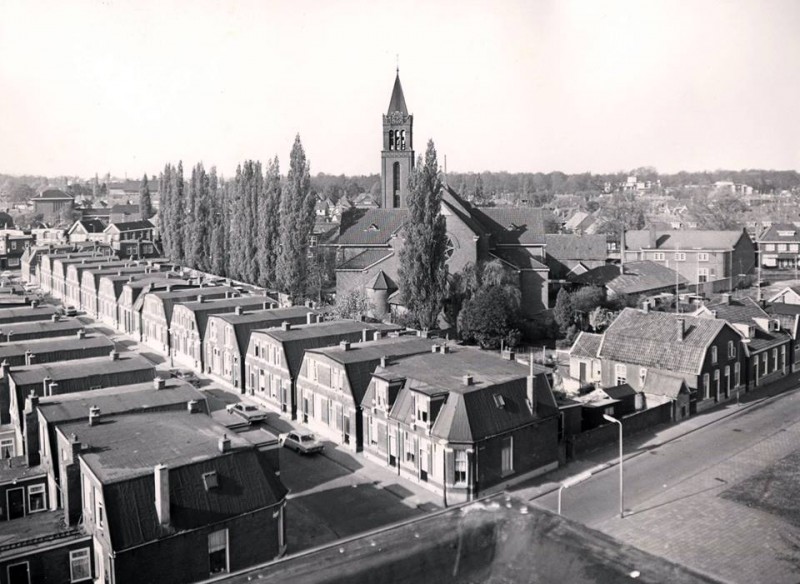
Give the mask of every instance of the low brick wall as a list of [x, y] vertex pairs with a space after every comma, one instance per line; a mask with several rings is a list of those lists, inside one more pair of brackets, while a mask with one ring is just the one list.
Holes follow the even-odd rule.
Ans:
[[[616, 424], [609, 423], [602, 426], [583, 432], [568, 439], [567, 450], [567, 458], [573, 458], [583, 453], [617, 441], [619, 431]], [[660, 424], [671, 422], [672, 418], [672, 403], [668, 402], [661, 405], [626, 416], [622, 420], [624, 436], [628, 436], [653, 427]]]

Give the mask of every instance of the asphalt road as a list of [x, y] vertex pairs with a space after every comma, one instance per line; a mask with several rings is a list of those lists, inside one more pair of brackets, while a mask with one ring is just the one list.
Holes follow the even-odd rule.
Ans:
[[[662, 446], [650, 450], [624, 463], [625, 513], [645, 512], [653, 498], [678, 487], [698, 475], [743, 455], [764, 441], [800, 424], [800, 394], [794, 391], [779, 395]], [[614, 466], [562, 492], [562, 514], [592, 527], [599, 527], [604, 522], [619, 515], [619, 478], [618, 467]], [[553, 492], [534, 500], [535, 504], [551, 510], [557, 509], [557, 493]], [[791, 432], [786, 435], [796, 442], [795, 447], [800, 449], [800, 433]], [[720, 476], [717, 482], [723, 485], [728, 481]], [[764, 467], [775, 460], [763, 460]], [[682, 488], [681, 500], [687, 496]]]

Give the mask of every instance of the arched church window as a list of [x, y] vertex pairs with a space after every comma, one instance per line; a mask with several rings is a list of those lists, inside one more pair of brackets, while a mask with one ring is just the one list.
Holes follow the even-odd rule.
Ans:
[[393, 167], [393, 208], [399, 208], [400, 204], [400, 184], [401, 186], [400, 177], [400, 162], [394, 162]]
[[454, 253], [455, 249], [455, 245], [451, 238], [447, 236], [447, 240], [445, 250], [445, 261], [449, 261], [452, 257]]
[[400, 133], [400, 150], [405, 150], [406, 148], [405, 135], [405, 130], [401, 130]]
[[390, 130], [389, 133], [389, 150], [394, 150], [395, 146], [394, 131]]

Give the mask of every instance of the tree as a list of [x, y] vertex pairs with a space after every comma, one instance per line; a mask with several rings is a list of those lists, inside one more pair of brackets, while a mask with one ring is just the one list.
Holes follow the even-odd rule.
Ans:
[[586, 286], [577, 290], [571, 294], [571, 299], [574, 311], [583, 313], [587, 315], [597, 307], [605, 304], [606, 296], [604, 289], [598, 286]]
[[478, 291], [464, 306], [458, 317], [459, 332], [464, 340], [468, 342], [477, 342], [482, 348], [495, 349], [502, 344], [512, 347], [517, 345], [521, 337], [520, 331], [514, 327], [514, 299], [509, 297], [508, 290], [498, 285], [489, 285]]
[[275, 286], [276, 280], [276, 260], [280, 236], [280, 206], [282, 189], [279, 164], [277, 156], [270, 161], [265, 174], [263, 193], [259, 200], [257, 220], [257, 260], [259, 267], [259, 285], [266, 288]]
[[281, 227], [279, 248], [276, 264], [276, 278], [280, 288], [294, 300], [302, 299], [306, 289], [307, 265], [307, 253], [310, 235], [314, 222], [315, 195], [310, 191], [310, 168], [298, 133], [290, 155], [290, 164], [286, 182], [286, 188], [281, 191], [280, 208]]
[[589, 324], [594, 332], [597, 333], [601, 332], [613, 322], [615, 315], [613, 312], [601, 306], [598, 306], [589, 313]]
[[472, 198], [475, 205], [481, 206], [486, 205], [487, 201], [485, 192], [484, 187], [483, 179], [481, 173], [478, 173], [476, 176], [472, 192]]
[[337, 296], [336, 303], [333, 308], [334, 316], [338, 319], [358, 319], [374, 310], [374, 307], [367, 297], [366, 293], [363, 287], [357, 287], [342, 295]]
[[149, 187], [147, 174], [144, 174], [140, 188], [139, 208], [141, 219], [146, 220], [150, 218], [154, 215], [152, 206], [151, 195]]
[[445, 288], [447, 271], [445, 253], [447, 242], [445, 218], [440, 212], [442, 193], [442, 183], [440, 179], [436, 152], [433, 141], [429, 141], [424, 160], [420, 157], [409, 181], [408, 208], [409, 212], [405, 226], [404, 243], [399, 255], [399, 278], [410, 320], [420, 327], [427, 329], [436, 328]]
[[554, 309], [554, 318], [559, 327], [561, 334], [566, 335], [570, 327], [574, 321], [574, 309], [571, 294], [565, 288], [561, 288], [558, 292]]

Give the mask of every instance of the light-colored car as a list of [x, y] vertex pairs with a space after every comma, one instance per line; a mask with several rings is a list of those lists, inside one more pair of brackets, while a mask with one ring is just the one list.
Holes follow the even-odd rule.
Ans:
[[267, 416], [266, 412], [253, 405], [251, 405], [239, 402], [234, 404], [229, 404], [226, 408], [229, 412], [237, 415], [252, 423], [256, 423], [265, 421]]
[[77, 315], [77, 310], [74, 306], [70, 305], [69, 305], [64, 308], [64, 315], [69, 317], [73, 317]]
[[314, 434], [307, 432], [301, 432], [293, 431], [279, 435], [279, 444], [302, 454], [309, 454], [321, 452], [324, 448], [324, 444], [317, 440]]

